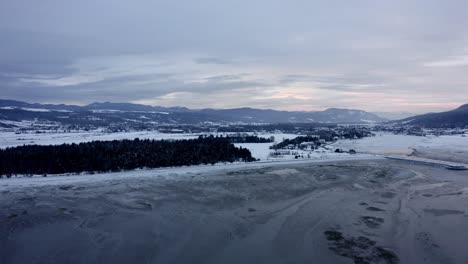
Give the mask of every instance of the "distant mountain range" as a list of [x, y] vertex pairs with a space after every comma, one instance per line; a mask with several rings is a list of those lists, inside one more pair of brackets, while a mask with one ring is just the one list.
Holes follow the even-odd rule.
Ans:
[[355, 124], [367, 124], [388, 121], [374, 114], [359, 110], [333, 108], [322, 111], [311, 112], [267, 110], [251, 108], [221, 109], [201, 109], [195, 110], [182, 107], [164, 107], [125, 103], [94, 103], [84, 106], [29, 103], [11, 100], [0, 100], [0, 126], [5, 127], [26, 126], [27, 123], [36, 122], [55, 124], [74, 125], [106, 126], [120, 124], [130, 124], [134, 126], [143, 126], [163, 124], [186, 124], [215, 123], [219, 124], [236, 123], [252, 124], [259, 123], [332, 123]]
[[382, 118], [390, 120], [399, 120], [414, 116], [418, 115], [414, 113], [404, 112], [374, 112], [372, 113]]
[[[57, 104], [42, 104], [0, 99], [0, 127], [26, 127], [38, 124], [53, 126], [88, 126], [92, 127], [105, 126], [124, 126], [144, 128], [151, 128], [159, 125], [170, 124], [231, 124], [235, 123], [250, 124], [281, 123], [316, 123], [339, 124], [368, 124], [384, 122], [391, 125], [413, 125], [431, 128], [443, 128], [468, 127], [468, 104], [451, 111], [418, 115], [398, 120], [391, 120], [409, 113], [398, 113], [392, 117], [383, 113], [371, 113], [359, 110], [331, 108], [323, 111], [308, 112], [304, 111], [280, 111], [268, 109], [243, 108], [227, 109], [190, 109], [183, 107], [165, 107], [126, 103], [113, 103], [109, 102], [95, 103], [84, 106]], [[380, 116], [388, 116], [388, 119]]]
[[450, 111], [437, 113], [431, 113], [410, 117], [400, 120], [392, 122], [393, 124], [400, 125], [413, 125], [430, 128], [455, 128], [459, 127], [461, 128], [468, 127], [468, 104], [465, 104], [456, 109]]

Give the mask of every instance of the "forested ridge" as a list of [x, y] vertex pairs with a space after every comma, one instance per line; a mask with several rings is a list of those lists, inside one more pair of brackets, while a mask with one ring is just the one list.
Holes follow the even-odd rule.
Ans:
[[195, 139], [171, 141], [165, 140], [153, 140], [145, 139], [102, 141], [94, 141], [85, 143], [42, 146], [38, 145], [27, 145], [0, 150], [0, 175], [10, 176], [16, 174], [54, 174], [84, 172], [102, 172], [128, 170], [139, 168], [153, 168], [175, 166], [207, 164], [213, 164], [217, 162], [254, 161], [249, 150], [244, 148], [237, 148], [226, 138], [210, 136]]
[[228, 142], [235, 143], [270, 143], [274, 142], [274, 138], [266, 138], [260, 137], [253, 135], [242, 135], [238, 136], [234, 135], [227, 135], [225, 138], [230, 141]]

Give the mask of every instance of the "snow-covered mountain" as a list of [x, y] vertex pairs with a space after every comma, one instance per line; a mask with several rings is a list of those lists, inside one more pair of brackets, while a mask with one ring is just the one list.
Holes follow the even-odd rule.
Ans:
[[374, 112], [372, 113], [378, 116], [389, 120], [399, 120], [414, 116], [418, 114], [407, 112]]
[[333, 123], [362, 124], [382, 122], [387, 120], [374, 114], [359, 110], [330, 108], [324, 111], [309, 112], [293, 111], [280, 111], [268, 109], [243, 108], [229, 109], [199, 109], [195, 110], [182, 107], [164, 107], [125, 103], [93, 103], [85, 106], [41, 104], [32, 104], [18, 101], [6, 100], [0, 100], [0, 127], [13, 127], [29, 122], [38, 121], [52, 124], [104, 126], [120, 124], [132, 124], [132, 126], [140, 126], [163, 124], [198, 124], [208, 122], [221, 124], [230, 123], [244, 123], [248, 124], [259, 123]]
[[451, 128], [462, 127], [460, 128], [468, 127], [468, 104], [465, 104], [456, 109], [449, 111], [437, 113], [431, 113], [409, 117], [404, 119], [392, 122], [393, 123], [399, 125], [415, 125], [430, 128]]

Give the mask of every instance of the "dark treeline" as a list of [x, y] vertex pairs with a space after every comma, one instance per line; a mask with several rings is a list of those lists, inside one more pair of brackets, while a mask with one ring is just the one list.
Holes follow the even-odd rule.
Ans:
[[255, 160], [248, 149], [237, 148], [225, 138], [209, 136], [196, 139], [171, 141], [161, 140], [144, 140], [136, 139], [132, 140], [96, 141], [85, 143], [42, 146], [36, 145], [28, 145], [0, 150], [0, 175], [10, 176], [16, 174], [54, 174], [84, 172], [102, 172], [128, 170], [138, 168], [151, 168], [188, 165], [211, 164], [218, 162], [251, 161]]
[[272, 138], [265, 138], [252, 135], [248, 135], [238, 136], [234, 135], [229, 136], [229, 135], [225, 137], [224, 137], [232, 143], [269, 143], [274, 142], [274, 139]]

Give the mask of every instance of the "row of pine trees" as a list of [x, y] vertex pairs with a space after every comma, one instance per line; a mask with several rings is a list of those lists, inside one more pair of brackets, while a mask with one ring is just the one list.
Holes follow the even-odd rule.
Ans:
[[132, 140], [96, 141], [84, 143], [42, 146], [36, 145], [27, 145], [0, 150], [0, 174], [9, 177], [18, 174], [28, 175], [37, 174], [41, 175], [86, 172], [103, 172], [129, 170], [139, 168], [152, 168], [189, 165], [212, 164], [219, 162], [226, 162], [243, 161], [247, 162], [255, 160], [248, 149], [235, 147], [228, 138], [210, 136], [195, 139], [171, 141], [165, 140], [144, 140], [136, 139]]

